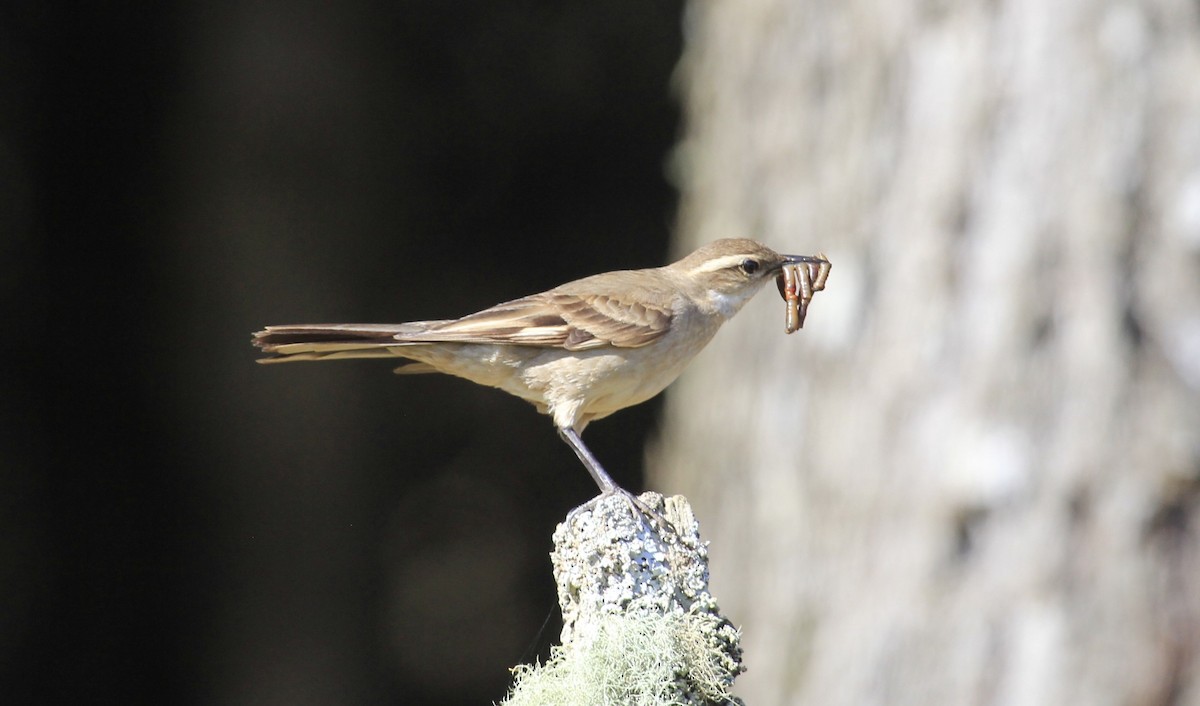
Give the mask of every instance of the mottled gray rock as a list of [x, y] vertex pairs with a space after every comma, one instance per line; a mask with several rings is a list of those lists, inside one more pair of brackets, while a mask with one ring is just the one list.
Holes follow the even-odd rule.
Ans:
[[734, 678], [743, 671], [739, 631], [721, 615], [708, 587], [707, 545], [699, 539], [698, 525], [685, 498], [646, 493], [640, 500], [672, 524], [676, 532], [665, 531], [636, 511], [624, 496], [599, 499], [591, 508], [580, 511], [556, 529], [552, 558], [564, 623], [562, 642], [545, 665], [517, 667], [517, 680], [506, 704], [714, 704], [741, 703], [728, 694]]

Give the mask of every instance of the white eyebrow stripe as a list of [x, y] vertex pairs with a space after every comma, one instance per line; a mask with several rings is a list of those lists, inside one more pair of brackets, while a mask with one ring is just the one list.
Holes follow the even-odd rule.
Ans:
[[729, 268], [735, 267], [741, 264], [748, 256], [744, 254], [726, 255], [725, 256], [704, 262], [692, 271], [696, 273], [713, 272]]

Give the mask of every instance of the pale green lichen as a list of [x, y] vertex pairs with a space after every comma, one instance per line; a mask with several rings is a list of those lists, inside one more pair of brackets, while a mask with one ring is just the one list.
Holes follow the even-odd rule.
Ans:
[[564, 706], [690, 706], [739, 703], [728, 691], [741, 665], [727, 650], [738, 642], [737, 631], [726, 622], [708, 613], [661, 614], [634, 610], [622, 616], [612, 616], [601, 624], [586, 645], [575, 644], [569, 649], [555, 647], [548, 662], [541, 665], [522, 665], [514, 669], [515, 682], [504, 706], [546, 706], [552, 704]]

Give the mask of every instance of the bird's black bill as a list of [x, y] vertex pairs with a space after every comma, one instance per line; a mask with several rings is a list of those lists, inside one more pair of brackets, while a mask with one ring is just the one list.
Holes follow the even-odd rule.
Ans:
[[799, 264], [806, 263], [817, 264], [828, 263], [828, 260], [821, 256], [787, 255], [781, 255], [785, 260], [785, 264]]

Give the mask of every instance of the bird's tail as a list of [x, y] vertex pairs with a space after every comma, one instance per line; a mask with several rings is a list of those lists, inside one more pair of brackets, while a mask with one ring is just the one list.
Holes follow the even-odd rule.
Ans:
[[252, 342], [268, 356], [258, 359], [259, 363], [274, 363], [300, 361], [397, 357], [395, 349], [414, 344], [403, 340], [406, 335], [417, 334], [440, 322], [414, 322], [401, 324], [315, 324], [271, 326], [254, 333]]

